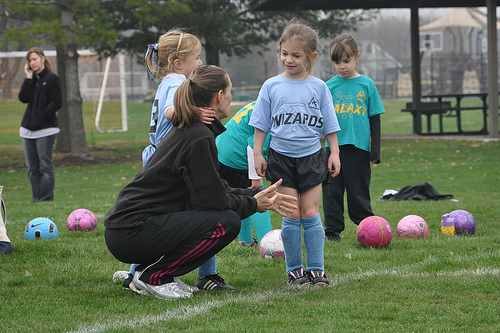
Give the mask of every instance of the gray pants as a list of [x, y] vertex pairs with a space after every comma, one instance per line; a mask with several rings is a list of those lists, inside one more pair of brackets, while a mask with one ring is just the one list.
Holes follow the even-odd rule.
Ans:
[[54, 144], [57, 134], [49, 136], [35, 139], [27, 139], [23, 138], [23, 145], [26, 164], [28, 171], [28, 176], [32, 190], [32, 202], [45, 201], [53, 201], [54, 195], [55, 176], [52, 156]]

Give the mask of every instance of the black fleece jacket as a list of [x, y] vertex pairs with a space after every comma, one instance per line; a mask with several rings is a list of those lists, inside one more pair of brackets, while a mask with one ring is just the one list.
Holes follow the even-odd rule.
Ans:
[[182, 129], [174, 128], [164, 137], [145, 167], [138, 173], [132, 181], [121, 190], [115, 204], [105, 217], [105, 227], [109, 229], [117, 229], [132, 228], [143, 224], [146, 217], [188, 210], [234, 210], [242, 219], [251, 215], [257, 211], [257, 202], [253, 195], [260, 191], [252, 189], [235, 189], [228, 187], [227, 183], [220, 179], [218, 171], [219, 164], [215, 142], [215, 136], [223, 132], [226, 128], [216, 119], [213, 124], [207, 125], [196, 123], [187, 128]]
[[58, 126], [56, 112], [61, 108], [63, 103], [62, 98], [61, 79], [46, 67], [38, 74], [33, 73], [33, 78], [24, 80], [18, 95], [19, 100], [23, 103], [28, 103], [21, 124], [21, 126], [32, 131]]

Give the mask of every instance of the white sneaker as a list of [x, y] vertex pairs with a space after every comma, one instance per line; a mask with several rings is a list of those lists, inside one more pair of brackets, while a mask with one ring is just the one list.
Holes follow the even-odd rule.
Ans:
[[176, 282], [182, 290], [192, 293], [199, 291], [199, 290], [197, 287], [189, 285], [180, 280], [178, 277], [174, 277], [174, 282]]
[[127, 271], [116, 271], [113, 275], [112, 280], [113, 278], [113, 282], [123, 282], [127, 277], [129, 272]]
[[128, 285], [128, 289], [129, 289], [138, 294], [144, 296], [148, 295], [150, 293], [146, 290], [140, 289], [134, 284], [134, 281], [131, 281]]
[[175, 299], [188, 298], [192, 296], [192, 292], [189, 292], [181, 289], [179, 285], [176, 281], [169, 283], [157, 286], [148, 284], [143, 282], [139, 278], [143, 273], [136, 271], [132, 282], [135, 287], [140, 290], [144, 290], [154, 295], [158, 298], [165, 299]]

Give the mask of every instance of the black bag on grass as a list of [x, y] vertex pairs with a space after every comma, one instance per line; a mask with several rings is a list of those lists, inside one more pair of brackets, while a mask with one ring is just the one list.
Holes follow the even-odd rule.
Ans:
[[450, 194], [440, 194], [433, 186], [426, 182], [415, 185], [408, 185], [404, 187], [398, 192], [395, 194], [389, 194], [385, 195], [380, 199], [385, 200], [394, 201], [417, 200], [423, 201], [426, 200], [451, 200], [454, 196]]

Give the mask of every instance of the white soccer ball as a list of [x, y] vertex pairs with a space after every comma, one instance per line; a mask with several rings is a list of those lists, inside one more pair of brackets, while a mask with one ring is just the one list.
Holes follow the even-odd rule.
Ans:
[[285, 258], [285, 253], [283, 244], [281, 236], [281, 229], [276, 229], [269, 232], [264, 236], [260, 242], [260, 252], [262, 257], [266, 259]]

